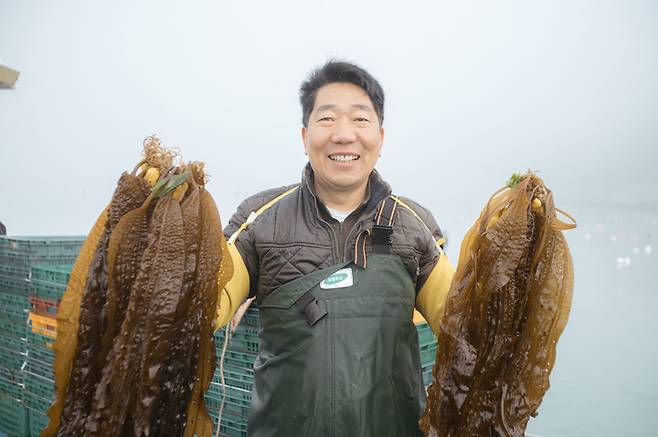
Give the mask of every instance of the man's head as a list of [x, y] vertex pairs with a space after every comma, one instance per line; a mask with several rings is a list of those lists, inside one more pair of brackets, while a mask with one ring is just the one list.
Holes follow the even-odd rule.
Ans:
[[334, 193], [351, 191], [364, 189], [381, 152], [384, 134], [382, 126], [384, 110], [384, 93], [379, 83], [367, 72], [356, 65], [345, 62], [329, 61], [323, 66], [313, 71], [300, 88], [300, 99], [303, 111], [302, 140], [315, 174], [316, 188]]

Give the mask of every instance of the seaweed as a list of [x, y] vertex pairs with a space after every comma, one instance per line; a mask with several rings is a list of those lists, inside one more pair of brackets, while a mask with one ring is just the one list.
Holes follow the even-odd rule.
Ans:
[[[232, 267], [215, 202], [203, 185], [206, 180], [202, 162], [169, 168], [152, 191], [144, 179], [134, 175], [141, 162], [130, 175], [122, 175], [109, 207], [102, 213], [88, 237], [76, 262], [58, 314], [58, 337], [55, 344], [56, 401], [49, 411], [50, 421], [43, 436], [174, 436], [187, 435], [210, 436], [213, 426], [202, 400], [214, 370], [213, 324], [218, 302], [218, 292], [232, 275]], [[157, 157], [161, 169], [172, 154], [159, 151], [152, 139], [147, 154]]]
[[536, 415], [543, 396], [549, 386], [549, 376], [555, 362], [555, 346], [567, 322], [573, 286], [573, 269], [571, 256], [562, 231], [576, 226], [558, 220], [552, 194], [535, 174], [512, 177], [506, 186], [494, 193], [473, 226], [468, 231], [462, 243], [457, 271], [452, 281], [438, 338], [439, 344], [425, 411], [419, 423], [425, 435], [454, 436], [523, 436], [530, 416]]
[[94, 388], [100, 377], [103, 361], [99, 356], [100, 344], [97, 339], [105, 331], [106, 315], [103, 309], [105, 304], [108, 275], [107, 249], [112, 231], [123, 215], [141, 205], [148, 195], [148, 186], [145, 181], [135, 176], [123, 173], [119, 180], [108, 209], [108, 216], [104, 230], [90, 264], [86, 282], [82, 295], [79, 313], [77, 343], [65, 396], [65, 403], [61, 415], [61, 426], [57, 435], [76, 436], [83, 436], [87, 417], [84, 413], [89, 410], [92, 401]]

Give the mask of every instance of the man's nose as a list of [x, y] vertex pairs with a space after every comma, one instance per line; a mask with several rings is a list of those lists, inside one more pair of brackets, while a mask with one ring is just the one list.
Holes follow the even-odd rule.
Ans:
[[339, 144], [344, 144], [351, 143], [356, 141], [356, 133], [354, 127], [349, 121], [341, 118], [338, 121], [332, 134], [332, 142]]

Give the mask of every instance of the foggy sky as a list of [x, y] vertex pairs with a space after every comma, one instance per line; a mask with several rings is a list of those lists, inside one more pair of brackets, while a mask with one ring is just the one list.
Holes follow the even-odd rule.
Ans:
[[657, 138], [658, 6], [652, 1], [455, 2], [367, 2], [113, 1], [0, 1], [0, 63], [21, 71], [15, 90], [0, 89], [0, 160], [4, 174], [0, 187], [0, 219], [14, 235], [85, 234], [110, 197], [119, 174], [138, 162], [143, 138], [157, 132], [165, 144], [179, 147], [185, 160], [204, 160], [212, 177], [210, 186], [225, 223], [241, 199], [264, 188], [298, 182], [305, 162], [300, 134], [301, 112], [296, 93], [310, 70], [333, 56], [361, 64], [381, 82], [386, 93], [384, 151], [377, 168], [392, 185], [395, 193], [416, 199], [433, 211], [439, 223], [455, 240], [450, 250], [457, 251], [459, 239], [492, 193], [514, 172], [536, 169], [556, 195], [558, 206], [596, 203], [619, 207], [631, 203], [658, 206]]

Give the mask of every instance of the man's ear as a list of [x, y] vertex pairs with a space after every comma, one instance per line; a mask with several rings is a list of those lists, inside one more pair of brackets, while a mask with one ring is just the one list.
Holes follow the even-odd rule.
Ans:
[[303, 126], [302, 125], [301, 132], [302, 141], [304, 145], [305, 156], [306, 155], [308, 155], [308, 150], [306, 134], [307, 132], [306, 128]]
[[381, 156], [384, 142], [384, 129], [382, 126], [380, 129], [381, 143], [379, 152], [379, 156]]

